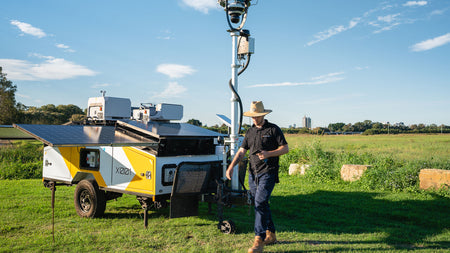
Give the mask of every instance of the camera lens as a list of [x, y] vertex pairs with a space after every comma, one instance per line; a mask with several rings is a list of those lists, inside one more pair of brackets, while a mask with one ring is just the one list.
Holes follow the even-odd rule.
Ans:
[[235, 23], [239, 23], [240, 19], [240, 14], [234, 13], [230, 15], [230, 20], [231, 22], [237, 24]]

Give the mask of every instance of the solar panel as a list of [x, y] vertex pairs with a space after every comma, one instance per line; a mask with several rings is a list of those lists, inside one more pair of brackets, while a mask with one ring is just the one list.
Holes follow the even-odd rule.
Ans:
[[46, 144], [52, 146], [87, 146], [110, 145], [114, 146], [133, 145], [143, 145], [155, 143], [154, 141], [142, 138], [140, 139], [129, 136], [116, 130], [114, 126], [93, 126], [71, 125], [40, 125], [18, 124], [13, 126], [31, 135]]
[[118, 125], [122, 126], [129, 127], [142, 133], [147, 134], [153, 136], [157, 138], [164, 137], [176, 136], [185, 137], [213, 137], [224, 136], [224, 135], [210, 130], [189, 124], [185, 123], [177, 123], [161, 122], [151, 121], [147, 123], [140, 122], [134, 121], [117, 121]]

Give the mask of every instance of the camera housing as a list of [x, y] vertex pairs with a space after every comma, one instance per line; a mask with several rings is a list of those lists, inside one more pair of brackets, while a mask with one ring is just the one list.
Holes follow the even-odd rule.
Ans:
[[227, 8], [228, 12], [229, 17], [230, 15], [230, 20], [231, 22], [236, 24], [240, 22], [240, 17], [245, 11], [245, 6], [241, 1], [237, 1], [235, 2], [229, 3]]
[[236, 24], [240, 22], [240, 16], [241, 16], [245, 13], [246, 9], [250, 3], [250, 0], [229, 0], [231, 1], [223, 0], [218, 0], [218, 3], [226, 10], [231, 22]]

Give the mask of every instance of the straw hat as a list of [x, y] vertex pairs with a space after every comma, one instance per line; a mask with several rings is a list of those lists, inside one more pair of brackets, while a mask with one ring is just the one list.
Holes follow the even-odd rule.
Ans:
[[253, 101], [250, 107], [250, 111], [244, 112], [244, 114], [242, 115], [249, 117], [257, 117], [266, 115], [271, 112], [272, 112], [272, 110], [266, 109], [264, 109], [264, 105], [263, 105], [262, 101]]

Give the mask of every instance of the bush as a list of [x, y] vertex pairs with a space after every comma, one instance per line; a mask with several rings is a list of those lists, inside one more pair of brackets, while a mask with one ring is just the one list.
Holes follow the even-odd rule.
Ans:
[[340, 181], [340, 170], [343, 164], [362, 164], [371, 166], [364, 174], [361, 179], [354, 183], [365, 189], [375, 190], [408, 191], [417, 191], [419, 184], [419, 173], [421, 169], [427, 168], [450, 169], [448, 163], [444, 161], [435, 161], [431, 160], [427, 161], [409, 161], [395, 160], [392, 156], [380, 155], [377, 156], [372, 154], [347, 151], [340, 151], [332, 152], [323, 150], [319, 142], [313, 142], [312, 144], [293, 149], [286, 155], [281, 156], [280, 161], [280, 169], [281, 173], [287, 173], [290, 163], [308, 164], [312, 166], [306, 172], [306, 178], [313, 182], [321, 182]]
[[4, 147], [0, 148], [0, 179], [22, 179], [41, 178], [42, 174], [42, 155], [43, 147], [40, 142], [32, 141], [23, 141], [21, 142], [16, 142], [13, 147]]

